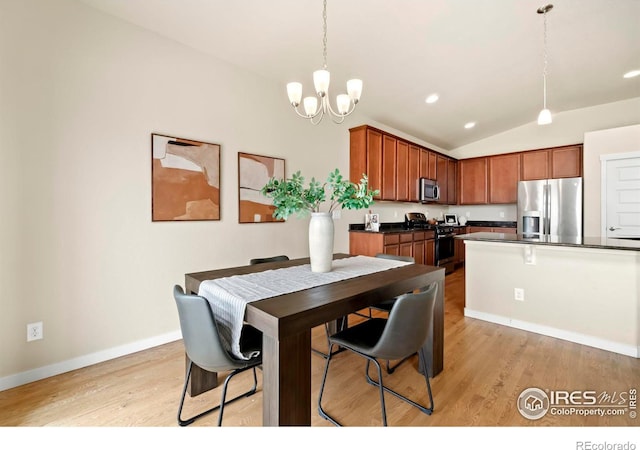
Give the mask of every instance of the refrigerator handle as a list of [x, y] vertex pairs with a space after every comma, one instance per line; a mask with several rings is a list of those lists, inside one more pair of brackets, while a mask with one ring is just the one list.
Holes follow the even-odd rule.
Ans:
[[551, 186], [548, 184], [544, 184], [544, 198], [543, 203], [544, 207], [543, 216], [543, 235], [550, 235], [550, 219], [551, 209], [550, 200], [551, 192], [550, 194]]

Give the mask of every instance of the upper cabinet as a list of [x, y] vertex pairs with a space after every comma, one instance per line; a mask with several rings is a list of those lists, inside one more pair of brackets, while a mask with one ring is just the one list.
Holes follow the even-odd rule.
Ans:
[[471, 158], [458, 161], [458, 179], [460, 204], [512, 204], [517, 203], [517, 189], [518, 181], [557, 178], [582, 177], [582, 145], [567, 146], [511, 153], [475, 158]]
[[457, 162], [453, 159], [421, 147], [416, 144], [369, 126], [364, 125], [350, 129], [350, 181], [358, 182], [365, 172], [369, 177], [370, 188], [380, 190], [380, 194], [374, 198], [380, 200], [411, 202], [419, 203], [419, 177], [438, 180], [441, 192], [441, 198], [437, 203], [448, 204], [457, 204], [457, 188], [456, 184], [457, 172]]
[[361, 126], [350, 130], [350, 166], [349, 177], [350, 181], [357, 183], [365, 173], [368, 177], [368, 183], [371, 189], [375, 189], [381, 192], [373, 198], [380, 201], [382, 194], [382, 133], [378, 130], [373, 129], [366, 126]]
[[457, 160], [367, 125], [350, 129], [350, 180], [358, 183], [363, 173], [368, 175], [370, 188], [381, 191], [374, 199], [419, 203], [419, 181], [421, 177], [436, 180], [440, 188], [440, 199], [436, 203], [445, 205], [510, 204], [517, 203], [517, 181], [539, 179], [581, 177], [583, 169], [583, 146], [580, 144]]
[[487, 178], [487, 157], [480, 157], [461, 160], [458, 161], [458, 166], [460, 193], [460, 204], [486, 204], [488, 201]]
[[409, 200], [411, 202], [419, 202], [419, 183], [418, 181], [420, 177], [422, 160], [421, 161], [422, 150], [417, 146], [410, 144], [409, 147], [408, 172], [408, 178]]
[[396, 196], [397, 166], [396, 164], [397, 148], [397, 143], [396, 139], [387, 135], [383, 135], [382, 168], [382, 181], [381, 200], [395, 200]]
[[397, 144], [396, 163], [396, 194], [395, 199], [399, 201], [409, 201], [409, 144], [405, 141], [398, 140]]
[[582, 176], [582, 153], [583, 145], [573, 145], [567, 146], [529, 151], [521, 153], [521, 180], [533, 180], [553, 178], [569, 178]]
[[494, 204], [508, 204], [517, 202], [517, 185], [520, 180], [520, 169], [521, 161], [520, 154], [516, 153], [499, 155], [488, 157], [488, 202]]

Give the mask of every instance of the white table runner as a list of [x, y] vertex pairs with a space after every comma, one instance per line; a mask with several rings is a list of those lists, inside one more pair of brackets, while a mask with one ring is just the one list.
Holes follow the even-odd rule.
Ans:
[[203, 281], [200, 285], [198, 294], [208, 300], [216, 319], [223, 344], [233, 356], [239, 359], [248, 359], [256, 354], [245, 354], [240, 351], [240, 336], [247, 303], [290, 293], [390, 269], [410, 264], [408, 262], [364, 256], [356, 256], [334, 260], [332, 264], [332, 271], [327, 273], [316, 273], [311, 271], [309, 264]]

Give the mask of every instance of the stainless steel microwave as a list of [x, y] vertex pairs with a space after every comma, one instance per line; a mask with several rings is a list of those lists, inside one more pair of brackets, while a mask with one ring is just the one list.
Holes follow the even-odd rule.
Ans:
[[436, 201], [440, 199], [440, 190], [437, 181], [425, 178], [420, 178], [419, 183], [420, 201], [423, 203], [429, 202]]

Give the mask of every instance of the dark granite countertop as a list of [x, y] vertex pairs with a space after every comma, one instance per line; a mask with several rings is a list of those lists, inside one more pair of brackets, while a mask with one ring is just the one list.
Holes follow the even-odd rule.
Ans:
[[436, 228], [420, 229], [411, 229], [407, 228], [404, 222], [399, 222], [395, 223], [380, 223], [380, 231], [376, 232], [370, 231], [365, 230], [365, 224], [349, 224], [349, 232], [375, 233], [379, 234], [392, 233], [404, 232], [423, 231], [427, 231], [430, 229], [434, 229]]
[[458, 235], [454, 238], [463, 240], [493, 242], [559, 246], [569, 247], [590, 248], [640, 251], [640, 240], [628, 239], [608, 239], [605, 237], [581, 237], [543, 236], [539, 238], [530, 238], [520, 234], [480, 232]]
[[[407, 228], [404, 222], [389, 222], [380, 224], [380, 231], [376, 232], [368, 231], [365, 230], [365, 225], [361, 223], [357, 224], [349, 224], [349, 232], [380, 233], [394, 233], [401, 232], [426, 231], [435, 229], [435, 225], [428, 228], [419, 228], [411, 229]], [[456, 228], [460, 228], [470, 226], [496, 227], [515, 228], [516, 226], [516, 222], [504, 221], [469, 221], [464, 225], [458, 225], [460, 224], [450, 225]], [[443, 222], [439, 222], [440, 226], [445, 224]]]
[[466, 226], [472, 226], [491, 227], [498, 228], [496, 227], [517, 228], [517, 222], [513, 221], [467, 221]]

